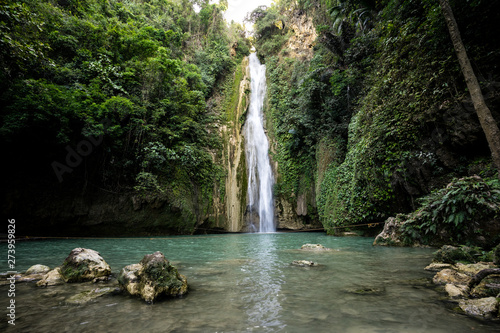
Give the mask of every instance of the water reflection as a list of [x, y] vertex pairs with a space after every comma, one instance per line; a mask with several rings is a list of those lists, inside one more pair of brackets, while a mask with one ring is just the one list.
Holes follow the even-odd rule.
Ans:
[[280, 267], [281, 265], [277, 255], [277, 246], [274, 234], [255, 236], [247, 256], [255, 260], [249, 262], [241, 268], [245, 275], [240, 284], [244, 287], [244, 293], [242, 299], [246, 307], [246, 313], [248, 316], [248, 329], [254, 328], [259, 330], [266, 329], [274, 330], [284, 328], [286, 325], [281, 319], [283, 309], [281, 303], [286, 299], [282, 294], [281, 288], [284, 281], [284, 275]]

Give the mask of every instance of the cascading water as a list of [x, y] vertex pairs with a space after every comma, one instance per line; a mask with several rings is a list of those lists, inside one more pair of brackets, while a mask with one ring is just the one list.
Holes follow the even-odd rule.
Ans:
[[[249, 62], [251, 82], [251, 92], [249, 110], [246, 121], [245, 127], [246, 149], [246, 155], [248, 171], [248, 192], [250, 217], [254, 216], [254, 212], [259, 214], [259, 232], [275, 232], [276, 230], [274, 223], [274, 206], [273, 202], [272, 189], [274, 181], [268, 153], [269, 145], [268, 140], [263, 127], [263, 105], [266, 89], [265, 65], [260, 64], [258, 59], [256, 53], [252, 53], [249, 58]], [[250, 223], [253, 227], [255, 221], [250, 220]]]

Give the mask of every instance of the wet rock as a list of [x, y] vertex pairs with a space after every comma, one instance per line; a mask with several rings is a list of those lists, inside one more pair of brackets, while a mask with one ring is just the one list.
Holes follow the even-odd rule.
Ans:
[[110, 275], [111, 271], [110, 267], [104, 260], [97, 251], [83, 248], [74, 248], [61, 266], [61, 274], [66, 282], [76, 282], [91, 281], [97, 278]]
[[46, 274], [45, 274], [41, 280], [36, 283], [37, 286], [42, 287], [52, 286], [65, 283], [64, 282], [64, 280], [61, 274], [60, 268], [59, 267], [50, 271]]
[[91, 290], [85, 291], [82, 292], [69, 298], [66, 302], [70, 304], [82, 304], [87, 303], [97, 298], [110, 293], [114, 292], [114, 289], [110, 287], [106, 287], [104, 288], [96, 288]]
[[425, 270], [430, 271], [437, 272], [447, 268], [452, 268], [452, 266], [451, 264], [443, 263], [432, 263], [426, 267], [425, 266]]
[[169, 296], [181, 296], [187, 293], [188, 286], [186, 277], [178, 273], [177, 269], [169, 263], [162, 253], [158, 251], [143, 258], [140, 263], [126, 266], [122, 270], [118, 279], [121, 288], [132, 295], [136, 295], [148, 302], [152, 302], [160, 297]]
[[467, 286], [461, 285], [455, 285], [450, 283], [446, 283], [445, 290], [451, 298], [462, 298], [467, 297], [468, 291], [468, 290]]
[[305, 260], [295, 260], [290, 264], [292, 265], [302, 267], [309, 267], [318, 266], [318, 264], [314, 262]]
[[25, 274], [27, 275], [38, 274], [45, 274], [49, 272], [50, 270], [51, 269], [47, 266], [39, 264], [35, 265], [34, 265], [29, 268], [28, 269]]
[[301, 250], [316, 251], [328, 251], [332, 249], [328, 248], [327, 248], [320, 244], [305, 244], [301, 246]]
[[500, 292], [500, 275], [493, 274], [486, 277], [476, 286], [471, 290], [471, 296], [475, 298], [488, 297], [493, 297], [497, 296]]
[[443, 269], [436, 274], [433, 279], [433, 283], [436, 284], [444, 284], [451, 283], [455, 285], [466, 285], [470, 282], [471, 278], [467, 275], [462, 273], [460, 273], [452, 269]]
[[498, 302], [495, 297], [489, 297], [487, 298], [461, 300], [459, 303], [460, 308], [468, 315], [477, 316], [488, 318], [495, 316], [498, 311]]
[[468, 262], [475, 262], [475, 256], [479, 255], [478, 251], [473, 249], [469, 247], [457, 247], [448, 245], [444, 245], [435, 253], [433, 262], [438, 262], [454, 264], [459, 261]]

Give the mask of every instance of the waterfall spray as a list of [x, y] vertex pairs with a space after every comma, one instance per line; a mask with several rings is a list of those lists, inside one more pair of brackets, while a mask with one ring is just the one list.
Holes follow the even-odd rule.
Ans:
[[258, 212], [259, 220], [259, 232], [275, 232], [276, 230], [274, 223], [274, 208], [272, 190], [274, 181], [268, 153], [269, 145], [267, 137], [264, 131], [263, 122], [263, 105], [266, 89], [265, 65], [260, 64], [258, 59], [256, 53], [251, 53], [249, 60], [251, 83], [251, 92], [249, 110], [245, 125], [246, 153], [248, 172], [248, 191], [250, 212]]

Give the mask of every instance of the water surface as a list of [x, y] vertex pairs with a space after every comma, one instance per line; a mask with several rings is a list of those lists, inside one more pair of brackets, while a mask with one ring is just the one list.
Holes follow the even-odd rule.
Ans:
[[[452, 312], [438, 299], [441, 295], [428, 284], [433, 274], [422, 270], [431, 260], [433, 250], [423, 249], [372, 247], [373, 238], [337, 238], [318, 233], [279, 233], [165, 237], [159, 238], [56, 240], [17, 243], [17, 270], [24, 270], [34, 264], [45, 264], [54, 267], [60, 265], [74, 247], [84, 247], [98, 250], [116, 274], [126, 265], [139, 262], [145, 254], [162, 251], [188, 279], [190, 293], [184, 298], [167, 300], [148, 305], [139, 299], [122, 294], [106, 295], [85, 305], [70, 305], [65, 302], [72, 295], [104, 285], [88, 283], [39, 288], [32, 283], [17, 283], [16, 288], [16, 327], [7, 326], [4, 314], [0, 323], [0, 331], [17, 332], [358, 332], [500, 332], [498, 325], [480, 321]], [[320, 243], [335, 250], [321, 253], [306, 252], [298, 250], [304, 243]], [[304, 268], [291, 266], [292, 260], [310, 260], [320, 263], [319, 267]], [[7, 271], [6, 260], [1, 261], [0, 271]], [[1, 286], [0, 295], [7, 295], [7, 286]], [[7, 305], [7, 296], [1, 298], [4, 310]], [[6, 253], [6, 244], [1, 244], [2, 253]]]

